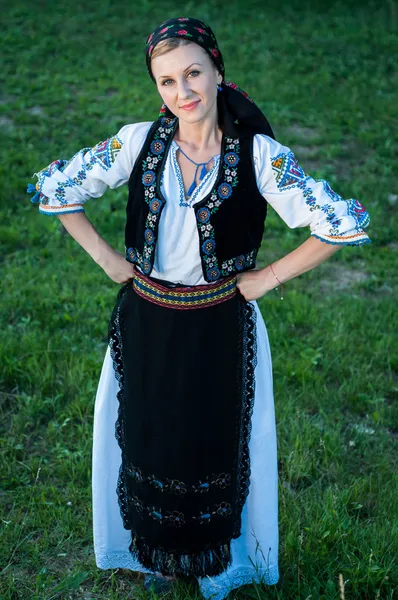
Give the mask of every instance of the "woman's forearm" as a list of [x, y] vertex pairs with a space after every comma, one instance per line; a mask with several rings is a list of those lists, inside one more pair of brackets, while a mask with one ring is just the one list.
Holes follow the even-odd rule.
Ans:
[[103, 267], [106, 263], [109, 257], [117, 253], [98, 233], [89, 220], [84, 212], [78, 212], [76, 213], [57, 215], [60, 221], [68, 232], [93, 259], [99, 265]]
[[[321, 241], [314, 237], [310, 237], [296, 249], [280, 259], [272, 263], [273, 269], [280, 282], [284, 283], [319, 265], [341, 248], [341, 245], [332, 245]], [[115, 250], [100, 236], [83, 211], [77, 213], [58, 215], [59, 219], [67, 231], [92, 258], [101, 268], [106, 268], [115, 256], [119, 258], [123, 256]], [[278, 282], [268, 266], [261, 270], [267, 289], [271, 290], [278, 286]]]
[[[334, 245], [321, 241], [314, 237], [310, 237], [302, 244], [297, 248], [282, 258], [272, 263], [272, 267], [276, 275], [281, 283], [288, 281], [316, 267], [338, 251], [343, 245]], [[266, 284], [269, 289], [273, 289], [278, 286], [278, 282], [268, 265], [262, 271], [266, 280]]]

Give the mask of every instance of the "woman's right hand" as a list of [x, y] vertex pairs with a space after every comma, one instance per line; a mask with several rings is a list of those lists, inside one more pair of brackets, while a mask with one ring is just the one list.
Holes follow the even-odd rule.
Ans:
[[111, 280], [117, 283], [122, 284], [126, 283], [134, 277], [134, 267], [132, 263], [128, 262], [123, 254], [112, 249], [110, 250], [99, 264]]

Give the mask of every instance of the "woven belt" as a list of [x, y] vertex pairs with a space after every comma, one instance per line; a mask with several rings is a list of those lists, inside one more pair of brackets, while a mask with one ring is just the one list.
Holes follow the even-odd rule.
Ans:
[[235, 296], [237, 292], [235, 276], [228, 277], [221, 281], [209, 285], [185, 286], [169, 288], [154, 281], [148, 277], [142, 274], [136, 269], [132, 284], [136, 294], [149, 301], [162, 306], [183, 310], [203, 308], [215, 305], [223, 302]]

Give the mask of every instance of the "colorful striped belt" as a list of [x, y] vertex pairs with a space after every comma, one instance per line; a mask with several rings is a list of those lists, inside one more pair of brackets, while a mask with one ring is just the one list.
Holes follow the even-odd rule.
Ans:
[[212, 306], [223, 302], [235, 296], [237, 292], [235, 276], [228, 277], [219, 282], [206, 285], [190, 286], [169, 287], [162, 285], [134, 269], [135, 273], [132, 283], [134, 289], [137, 294], [143, 298], [158, 305], [181, 310], [196, 309]]

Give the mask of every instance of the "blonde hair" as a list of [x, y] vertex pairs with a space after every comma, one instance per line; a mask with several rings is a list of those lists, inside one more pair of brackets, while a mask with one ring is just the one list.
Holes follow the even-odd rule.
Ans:
[[169, 38], [159, 42], [155, 47], [151, 56], [151, 61], [158, 56], [162, 55], [178, 47], [194, 43], [189, 40], [180, 38]]

